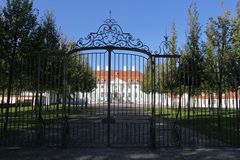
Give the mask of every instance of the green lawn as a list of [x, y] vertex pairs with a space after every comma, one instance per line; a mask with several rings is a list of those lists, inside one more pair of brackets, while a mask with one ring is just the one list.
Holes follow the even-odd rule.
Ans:
[[[0, 137], [11, 136], [11, 135], [20, 133], [35, 127], [41, 123], [38, 119], [38, 113], [33, 106], [25, 106], [24, 107], [20, 107], [16, 108], [12, 107], [9, 110], [9, 120], [7, 132], [3, 132], [3, 125], [4, 117], [7, 109], [3, 109], [3, 113], [1, 110], [0, 113]], [[62, 105], [57, 106], [56, 104], [53, 105], [43, 106], [42, 111], [42, 119], [43, 119], [42, 123], [45, 125], [57, 120], [61, 120], [63, 117], [63, 110]], [[80, 106], [73, 110], [71, 105], [71, 112], [75, 112], [73, 113], [76, 114], [81, 113], [84, 109], [85, 108]]]
[[215, 108], [210, 109], [208, 108], [191, 108], [189, 114], [189, 119], [188, 116], [188, 111], [186, 108], [182, 108], [178, 115], [177, 120], [176, 118], [177, 112], [178, 114], [178, 109], [174, 108], [163, 107], [161, 108], [156, 107], [156, 113], [155, 115], [160, 117], [164, 119], [175, 120], [176, 120], [177, 124], [186, 128], [190, 128], [198, 131], [198, 132], [206, 135], [213, 138], [218, 139], [228, 144], [234, 145], [235, 146], [240, 145], [239, 138], [240, 138], [239, 121], [237, 121], [237, 113], [235, 109], [222, 109], [219, 112], [220, 117], [219, 115], [218, 117], [218, 110]]

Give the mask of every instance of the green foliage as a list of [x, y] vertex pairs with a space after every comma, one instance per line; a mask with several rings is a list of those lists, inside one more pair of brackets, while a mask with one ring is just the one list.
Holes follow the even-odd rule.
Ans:
[[231, 85], [232, 79], [232, 74], [234, 63], [235, 56], [231, 50], [232, 46], [231, 47], [232, 35], [231, 29], [232, 25], [231, 21], [229, 17], [230, 13], [227, 10], [224, 16], [219, 16], [216, 21], [212, 18], [210, 18], [209, 22], [210, 24], [208, 36], [209, 42], [209, 47], [211, 47], [213, 54], [215, 57], [215, 63], [213, 67], [215, 68], [213, 72], [214, 73], [216, 73], [215, 79], [217, 80], [218, 90], [219, 88], [221, 92], [228, 89]]
[[217, 59], [215, 51], [214, 52], [215, 47], [215, 43], [212, 38], [214, 34], [214, 27], [212, 22], [210, 20], [207, 26], [206, 33], [207, 37], [207, 41], [205, 45], [205, 51], [204, 49], [205, 56], [203, 64], [204, 68], [204, 83], [202, 84], [205, 89], [209, 88], [211, 92], [212, 92], [216, 91], [217, 79], [216, 74], [213, 73], [216, 73], [217, 63]]
[[[161, 63], [164, 63], [162, 64], [156, 64], [158, 65], [156, 71], [156, 72], [158, 78], [157, 82], [159, 87], [158, 91], [161, 92], [172, 92], [175, 87], [176, 89], [177, 85], [176, 77], [177, 75], [177, 58], [168, 58], [163, 60], [165, 61]], [[172, 28], [170, 39], [169, 53], [167, 54], [172, 55], [176, 55], [177, 53], [177, 33], [175, 23], [173, 23]]]
[[187, 36], [187, 43], [181, 51], [181, 61], [180, 65], [178, 69], [179, 77], [179, 84], [182, 85], [188, 86], [190, 95], [193, 94], [191, 88], [199, 88], [201, 85], [203, 73], [203, 57], [199, 41], [200, 37], [200, 33], [201, 29], [200, 24], [198, 21], [199, 14], [197, 9], [196, 4], [191, 4], [188, 11], [189, 17], [189, 30]]
[[148, 62], [146, 66], [144, 66], [143, 77], [143, 79], [141, 83], [141, 90], [146, 93], [149, 94], [151, 91], [152, 93], [152, 84], [153, 86], [152, 81], [152, 69], [151, 60], [148, 60]]
[[4, 43], [3, 44], [4, 40], [3, 42], [5, 31], [4, 33], [4, 29], [3, 14], [1, 8], [0, 10], [0, 78], [1, 76], [0, 81], [0, 87], [3, 91], [4, 88], [5, 90], [7, 85], [6, 82], [6, 76], [7, 72], [6, 71], [6, 58], [3, 56], [6, 55], [3, 45]]
[[[145, 66], [143, 76], [143, 80], [141, 84], [141, 88], [145, 93], [149, 93], [152, 91], [152, 87], [155, 87], [156, 92], [165, 92], [165, 93], [174, 91], [172, 90], [177, 87], [176, 80], [177, 72], [177, 59], [175, 58], [172, 58], [168, 59], [163, 59], [166, 61], [159, 61], [159, 59], [156, 59], [154, 69], [155, 67], [155, 78], [154, 82], [155, 84], [153, 86], [152, 73], [152, 69], [151, 63], [150, 59], [147, 66]], [[172, 55], [177, 54], [177, 44], [176, 46], [177, 39], [177, 35], [175, 23], [173, 23], [171, 35], [170, 39], [169, 52], [168, 54]]]
[[[28, 0], [7, 0], [6, 5], [3, 9], [1, 27], [2, 32], [1, 39], [1, 43], [3, 51], [1, 53], [2, 60], [4, 64], [1, 64], [4, 68], [5, 73], [7, 73], [5, 81], [6, 82], [2, 84], [7, 84], [7, 105], [11, 104], [10, 103], [10, 95], [12, 90], [14, 86], [18, 86], [19, 81], [23, 74], [19, 70], [21, 65], [20, 63], [22, 59], [25, 55], [30, 52], [26, 49], [31, 47], [31, 40], [32, 34], [36, 26], [36, 22], [37, 16], [35, 11], [33, 8], [33, 3]], [[6, 131], [8, 126], [9, 108], [7, 108], [5, 113], [4, 130]]]
[[234, 67], [232, 67], [232, 71], [231, 78], [235, 79], [232, 82], [232, 88], [236, 90], [239, 87], [240, 83], [240, 1], [238, 1], [236, 9], [237, 10], [236, 14], [237, 13], [236, 17], [233, 18], [232, 23], [232, 40], [231, 45], [232, 45], [231, 49], [232, 53], [232, 59], [231, 57], [232, 63], [230, 64]]
[[30, 41], [33, 32], [36, 26], [37, 22], [37, 16], [36, 11], [37, 10], [33, 9], [33, 3], [28, 0], [7, 0], [6, 6], [3, 9], [3, 26], [5, 34], [4, 33], [3, 40], [3, 44], [6, 55], [4, 55], [10, 59], [18, 54], [26, 54], [26, 48], [28, 48], [31, 46]]
[[[67, 84], [73, 88], [75, 84], [79, 83], [83, 84], [79, 91], [86, 92], [92, 91], [96, 86], [96, 81], [88, 64], [81, 64], [81, 70], [74, 70], [75, 73], [71, 72], [71, 68], [76, 67], [74, 63], [69, 62], [68, 68], [64, 68], [67, 59], [65, 59], [67, 53], [73, 44], [67, 42], [61, 35], [57, 28], [52, 12], [47, 12], [41, 22], [37, 22], [37, 13], [35, 8], [33, 8], [33, 2], [29, 0], [7, 0], [6, 4], [0, 12], [0, 88], [0, 92], [4, 92], [7, 97], [7, 105], [11, 104], [10, 103], [11, 94], [19, 94], [24, 91], [31, 91], [37, 95], [39, 95], [41, 100], [43, 92], [50, 92], [62, 97], [63, 90], [64, 74], [64, 70], [69, 71], [69, 75], [73, 74], [74, 75], [82, 74], [81, 79], [76, 78]], [[4, 130], [7, 130], [8, 123], [9, 109], [7, 108], [5, 113]], [[39, 107], [39, 112], [41, 111]]]
[[68, 76], [70, 88], [72, 93], [77, 92], [91, 92], [95, 87], [96, 89], [96, 77], [93, 76], [92, 70], [88, 63], [88, 59], [78, 53], [72, 55], [69, 60]]

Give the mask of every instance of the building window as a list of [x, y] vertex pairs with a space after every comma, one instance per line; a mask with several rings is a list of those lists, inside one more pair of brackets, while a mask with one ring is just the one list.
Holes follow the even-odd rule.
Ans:
[[104, 97], [104, 92], [101, 92], [101, 97]]
[[216, 103], [216, 100], [213, 100], [213, 105], [217, 104]]

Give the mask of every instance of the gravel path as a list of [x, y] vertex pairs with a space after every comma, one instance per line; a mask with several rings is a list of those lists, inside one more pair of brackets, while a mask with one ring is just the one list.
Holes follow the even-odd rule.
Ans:
[[[19, 144], [23, 146], [50, 146], [52, 147], [61, 146], [63, 141], [69, 147], [104, 147], [108, 146], [117, 147], [147, 147], [151, 146], [151, 117], [144, 107], [132, 105], [111, 105], [111, 116], [112, 114], [116, 122], [109, 124], [101, 122], [107, 116], [107, 105], [95, 106], [90, 106], [85, 111], [80, 114], [73, 114], [69, 116], [68, 125], [68, 130], [64, 130], [62, 121], [55, 121], [55, 122], [44, 126], [42, 130], [37, 130], [33, 129], [16, 136], [0, 141], [0, 146], [10, 146], [19, 146]], [[173, 130], [173, 122], [167, 119], [164, 119], [160, 117], [156, 117], [156, 144], [157, 148], [178, 146], [178, 142], [181, 142], [182, 147], [196, 146], [200, 147], [219, 146], [228, 146], [223, 143], [192, 130], [178, 126], [178, 130]], [[40, 137], [36, 135], [43, 135]]]

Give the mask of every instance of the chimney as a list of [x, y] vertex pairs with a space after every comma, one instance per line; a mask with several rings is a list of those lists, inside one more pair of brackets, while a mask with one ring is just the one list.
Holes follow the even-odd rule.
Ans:
[[127, 70], [126, 66], [124, 66], [123, 69], [125, 72]]
[[132, 66], [132, 71], [135, 71], [135, 66]]
[[108, 71], [108, 64], [105, 68], [106, 71]]
[[100, 71], [100, 67], [101, 66], [97, 65], [97, 71]]

